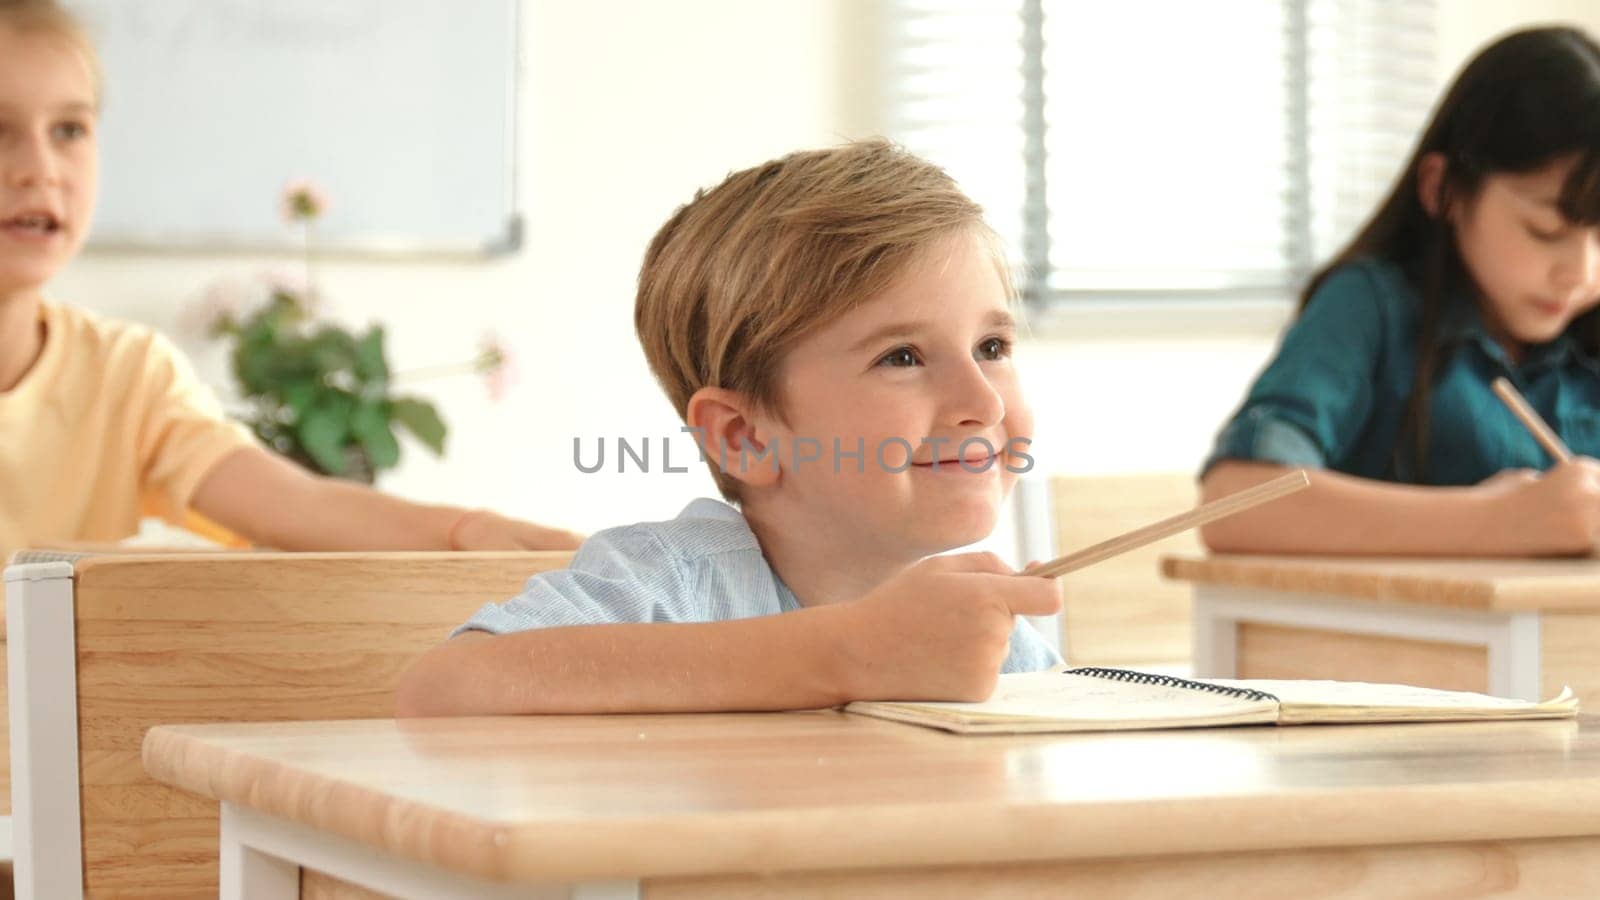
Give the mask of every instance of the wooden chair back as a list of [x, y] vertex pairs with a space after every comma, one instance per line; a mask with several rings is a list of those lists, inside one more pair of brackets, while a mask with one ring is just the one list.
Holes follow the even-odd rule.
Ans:
[[[1071, 665], [1146, 665], [1183, 666], [1190, 662], [1190, 586], [1163, 580], [1158, 567], [1161, 556], [1200, 552], [1199, 536], [1191, 530], [1061, 577], [1063, 596], [1063, 647]], [[1198, 502], [1198, 488], [1193, 473], [1157, 473], [1132, 475], [1055, 477], [1050, 480], [1057, 556], [1077, 550], [1191, 508]]]
[[[141, 768], [140, 749], [146, 729], [160, 723], [307, 720], [390, 717], [397, 679], [415, 657], [439, 642], [484, 603], [514, 596], [531, 574], [566, 566], [570, 553], [377, 553], [369, 554], [227, 554], [91, 557], [74, 562], [70, 635], [65, 636], [76, 669], [75, 702], [83, 883], [87, 897], [148, 898], [216, 897], [219, 806], [157, 783]], [[35, 660], [47, 654], [48, 631], [28, 630]], [[32, 770], [48, 764], [48, 746], [36, 743]], [[330, 896], [308, 879], [306, 895]], [[15, 621], [11, 657], [18, 658]], [[46, 790], [34, 802], [51, 802]]]

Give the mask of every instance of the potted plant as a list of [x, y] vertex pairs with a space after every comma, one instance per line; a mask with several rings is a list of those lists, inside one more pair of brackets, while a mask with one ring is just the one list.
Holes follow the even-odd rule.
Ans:
[[[397, 466], [401, 452], [396, 430], [405, 430], [436, 455], [443, 453], [448, 428], [434, 405], [424, 398], [395, 392], [396, 375], [388, 364], [383, 326], [374, 324], [359, 332], [316, 316], [317, 298], [312, 279], [312, 227], [327, 205], [317, 189], [303, 182], [289, 185], [283, 196], [284, 216], [304, 231], [306, 277], [301, 287], [282, 279], [267, 283], [264, 297], [244, 309], [231, 302], [211, 300], [206, 316], [208, 333], [230, 342], [231, 368], [243, 406], [236, 414], [265, 445], [317, 472], [372, 483], [380, 471]], [[472, 361], [404, 374], [411, 377], [474, 371], [488, 376], [492, 393], [498, 393], [507, 379], [507, 354], [492, 338]]]

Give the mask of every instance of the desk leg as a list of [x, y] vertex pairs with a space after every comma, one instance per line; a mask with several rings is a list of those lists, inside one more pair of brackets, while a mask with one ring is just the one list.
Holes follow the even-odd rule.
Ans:
[[1488, 645], [1489, 693], [1496, 696], [1511, 697], [1537, 702], [1541, 699], [1543, 665], [1541, 661], [1541, 621], [1539, 612], [1519, 612], [1507, 616], [1503, 626], [1491, 636]]
[[231, 804], [224, 804], [221, 811], [220, 872], [219, 900], [299, 900], [300, 867], [290, 861], [265, 853], [246, 842], [249, 828], [241, 829], [238, 819], [239, 813]]
[[221, 900], [299, 900], [299, 874], [302, 867], [322, 872], [354, 885], [403, 900], [628, 900], [638, 900], [640, 892], [637, 880], [512, 885], [484, 881], [390, 855], [342, 837], [319, 831], [223, 802], [221, 820]]
[[1237, 619], [1225, 610], [1225, 604], [1218, 602], [1219, 596], [1226, 593], [1216, 588], [1204, 585], [1196, 585], [1193, 592], [1192, 611], [1192, 653], [1195, 678], [1231, 678], [1237, 674]]

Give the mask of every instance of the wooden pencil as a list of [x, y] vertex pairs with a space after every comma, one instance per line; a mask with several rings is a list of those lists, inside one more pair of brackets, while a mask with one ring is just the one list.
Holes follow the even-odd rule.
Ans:
[[1558, 462], [1567, 462], [1573, 457], [1570, 450], [1516, 389], [1505, 377], [1501, 376], [1493, 381], [1492, 388], [1502, 401], [1523, 424], [1548, 454]]
[[1028, 569], [1022, 574], [1051, 578], [1086, 567], [1161, 539], [1279, 498], [1303, 489], [1309, 485], [1309, 479], [1304, 470], [1296, 470], [1254, 487], [1223, 497], [1190, 510]]

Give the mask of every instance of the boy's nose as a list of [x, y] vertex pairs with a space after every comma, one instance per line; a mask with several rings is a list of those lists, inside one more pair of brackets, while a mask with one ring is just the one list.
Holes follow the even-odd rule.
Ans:
[[947, 386], [948, 407], [954, 424], [965, 426], [988, 426], [998, 423], [1005, 415], [1005, 404], [1001, 394], [980, 365], [975, 360], [961, 368], [951, 379], [952, 383]]

